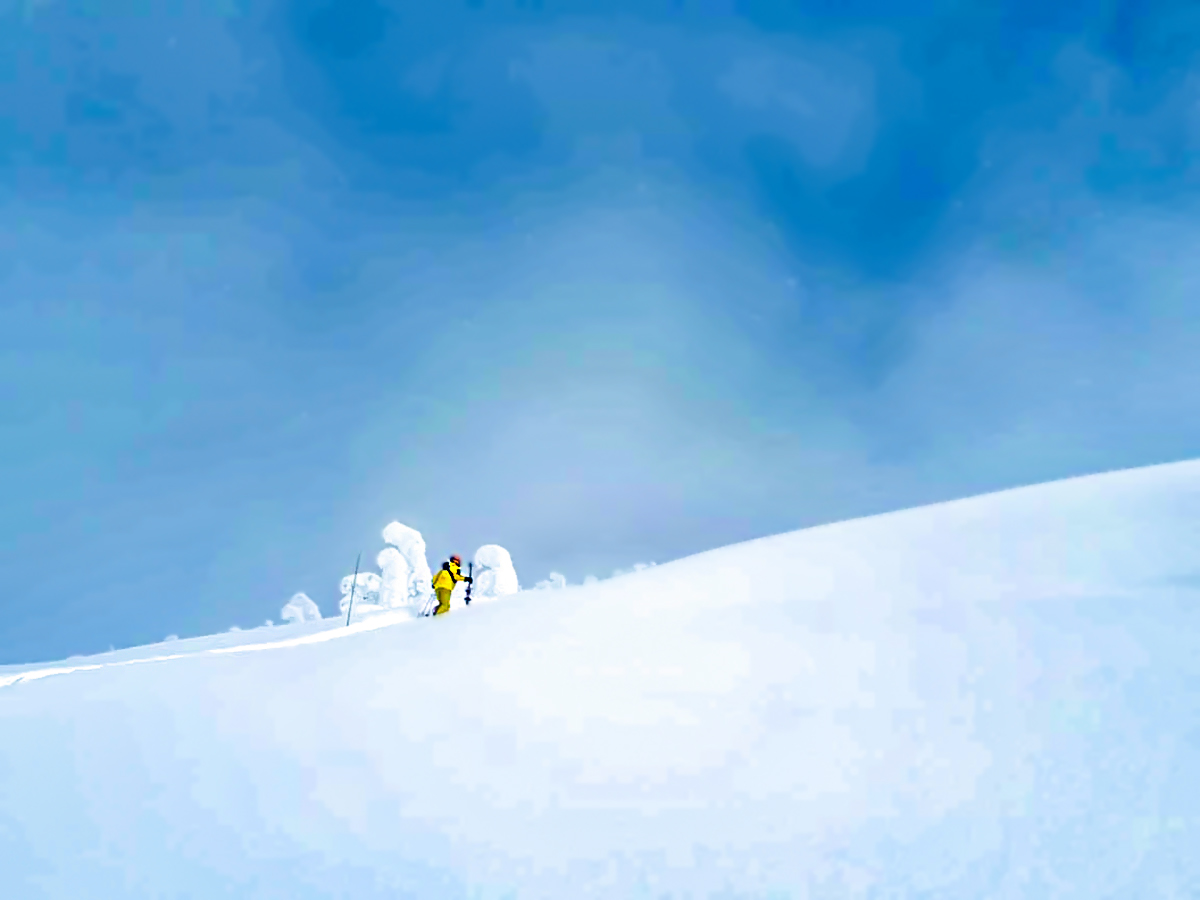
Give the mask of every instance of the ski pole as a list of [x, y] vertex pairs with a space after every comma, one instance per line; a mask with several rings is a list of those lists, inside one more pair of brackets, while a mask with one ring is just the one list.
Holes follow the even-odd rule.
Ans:
[[471, 601], [471, 592], [473, 580], [473, 561], [468, 564], [468, 579], [465, 597], [465, 602], [468, 607]]
[[350, 619], [355, 591], [357, 582], [357, 576], [361, 560], [361, 551], [359, 552], [356, 563], [348, 605], [346, 625], [350, 626]]

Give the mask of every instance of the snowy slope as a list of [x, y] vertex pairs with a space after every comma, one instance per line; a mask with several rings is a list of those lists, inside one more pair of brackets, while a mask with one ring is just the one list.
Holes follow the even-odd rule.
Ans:
[[181, 658], [72, 671], [0, 686], [0, 869], [4, 898], [471, 898], [702, 897], [1189, 898], [1200, 894], [1200, 465], [1185, 463], [1052, 484], [790, 534], [722, 549], [583, 588], [528, 592], [440, 619], [306, 632], [297, 639], [218, 653], [195, 641]]

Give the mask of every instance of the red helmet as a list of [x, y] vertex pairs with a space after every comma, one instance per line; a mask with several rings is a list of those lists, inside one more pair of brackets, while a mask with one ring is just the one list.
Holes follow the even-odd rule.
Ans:
[[457, 564], [461, 564], [461, 557], [456, 554], [449, 557], [450, 561]]

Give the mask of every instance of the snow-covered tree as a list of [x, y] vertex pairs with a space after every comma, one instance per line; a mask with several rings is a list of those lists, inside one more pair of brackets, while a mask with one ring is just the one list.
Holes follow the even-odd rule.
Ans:
[[481, 601], [492, 600], [502, 596], [518, 592], [520, 588], [516, 572], [509, 551], [498, 545], [491, 544], [482, 546], [474, 554], [474, 582], [472, 586], [472, 597]]
[[321, 613], [316, 603], [304, 592], [297, 592], [281, 610], [281, 619], [288, 623], [299, 623], [321, 619]]
[[378, 554], [376, 562], [381, 571], [380, 605], [386, 608], [395, 608], [408, 605], [411, 576], [411, 567], [403, 555], [396, 547], [388, 546]]
[[419, 531], [395, 521], [385, 527], [382, 532], [383, 539], [388, 546], [377, 556], [377, 563], [382, 573], [379, 603], [386, 608], [408, 607], [415, 612], [422, 607], [432, 591], [432, 574], [427, 560], [425, 540]]

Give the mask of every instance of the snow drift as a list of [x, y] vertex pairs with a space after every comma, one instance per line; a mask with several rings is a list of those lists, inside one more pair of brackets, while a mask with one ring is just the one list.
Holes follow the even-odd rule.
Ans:
[[[175, 659], [44, 670], [0, 689], [0, 863], [6, 898], [226, 896], [253, 898], [871, 897], [1010, 898], [1195, 897], [1200, 889], [1200, 653], [1200, 462], [1062, 482], [794, 533], [729, 547], [585, 587], [530, 591], [456, 615], [383, 627], [319, 628], [300, 640], [207, 650], [195, 640]], [[765, 585], [763, 571], [790, 573]]]

